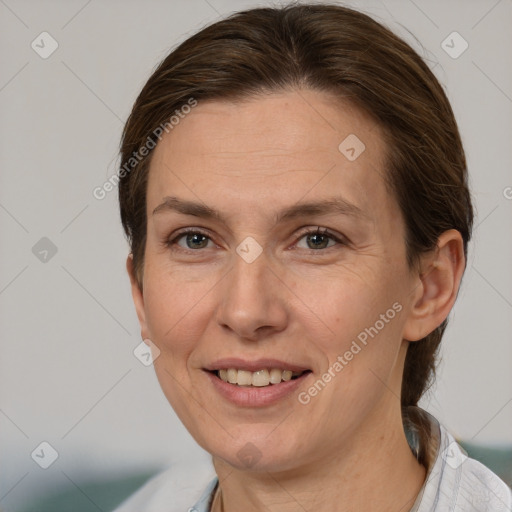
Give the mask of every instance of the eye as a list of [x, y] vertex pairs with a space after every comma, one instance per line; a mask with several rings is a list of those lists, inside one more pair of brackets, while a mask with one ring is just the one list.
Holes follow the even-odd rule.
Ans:
[[[325, 228], [323, 229], [319, 227], [315, 229], [310, 229], [302, 233], [299, 240], [306, 239], [307, 247], [300, 247], [308, 250], [312, 250], [314, 251], [322, 249], [326, 249], [331, 247], [336, 244], [346, 245], [339, 237], [330, 232]], [[329, 242], [334, 242], [329, 246]], [[299, 247], [298, 242], [297, 245]]]
[[[210, 242], [215, 245], [208, 234], [196, 228], [187, 228], [177, 233], [174, 237], [165, 240], [165, 246], [173, 250], [193, 252], [197, 252], [202, 249], [207, 249]], [[328, 249], [336, 245], [347, 245], [347, 243], [340, 237], [330, 232], [325, 228], [318, 227], [313, 229], [309, 229], [301, 233], [298, 242], [296, 242], [296, 247], [312, 251], [316, 251], [324, 249]], [[301, 247], [298, 243], [305, 238], [307, 247]]]
[[[188, 228], [190, 229], [183, 230], [172, 239], [166, 240], [165, 245], [173, 249], [175, 245], [180, 249], [184, 250], [195, 251], [195, 250], [207, 248], [208, 242], [211, 241], [210, 237], [205, 233], [195, 228]], [[178, 243], [183, 239], [183, 244]]]

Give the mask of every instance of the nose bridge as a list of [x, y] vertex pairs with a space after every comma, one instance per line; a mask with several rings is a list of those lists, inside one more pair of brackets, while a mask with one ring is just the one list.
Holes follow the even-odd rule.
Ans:
[[263, 283], [269, 283], [270, 276], [274, 275], [275, 271], [270, 268], [270, 259], [266, 253], [262, 250], [259, 254], [250, 247], [247, 251], [247, 245], [243, 246], [241, 243], [237, 249], [237, 254], [234, 260], [231, 275], [232, 285], [237, 289], [237, 293], [241, 293], [245, 295], [244, 291], [257, 293], [260, 299], [265, 299]]
[[232, 268], [226, 277], [224, 284], [221, 303], [218, 314], [218, 322], [242, 337], [255, 340], [264, 330], [267, 334], [273, 330], [279, 331], [285, 327], [287, 315], [283, 294], [282, 285], [276, 276], [276, 270], [272, 268], [272, 262], [261, 246], [257, 247], [253, 241], [247, 239], [237, 247]]

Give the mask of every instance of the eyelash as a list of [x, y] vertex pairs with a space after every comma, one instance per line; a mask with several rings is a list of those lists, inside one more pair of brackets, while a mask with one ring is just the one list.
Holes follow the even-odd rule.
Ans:
[[[184, 236], [188, 234], [198, 234], [207, 237], [211, 242], [211, 237], [205, 232], [198, 228], [185, 228], [179, 232], [172, 238], [166, 239], [164, 242], [164, 246], [174, 251], [178, 251], [188, 253], [197, 253], [201, 252], [201, 249], [185, 249], [177, 245], [177, 241]], [[317, 227], [313, 229], [309, 228], [300, 233], [296, 242], [309, 235], [315, 235], [327, 237], [335, 241], [339, 245], [345, 246], [348, 245], [348, 241], [338, 236], [331, 232], [326, 228]], [[335, 246], [333, 246], [322, 249], [304, 249], [311, 253], [317, 253], [324, 252], [328, 249], [331, 249]]]

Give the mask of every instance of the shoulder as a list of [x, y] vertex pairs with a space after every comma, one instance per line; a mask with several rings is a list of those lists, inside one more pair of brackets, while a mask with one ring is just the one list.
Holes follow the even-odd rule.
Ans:
[[215, 474], [212, 464], [202, 462], [184, 465], [177, 465], [163, 471], [154, 476], [139, 489], [119, 505], [113, 512], [186, 512], [206, 494], [212, 490], [215, 478]]
[[512, 512], [512, 491], [499, 477], [488, 468], [479, 462], [469, 457], [446, 429], [440, 424], [441, 440], [433, 466], [428, 473], [422, 494], [421, 505], [417, 510], [421, 512], [425, 510], [459, 512], [486, 512], [505, 511]]
[[[457, 489], [456, 502], [456, 510], [479, 511], [477, 512], [490, 511], [505, 511], [512, 512], [512, 490], [494, 473], [488, 468], [481, 463], [471, 458], [463, 458], [460, 467], [460, 482]], [[459, 449], [462, 457], [466, 455]]]

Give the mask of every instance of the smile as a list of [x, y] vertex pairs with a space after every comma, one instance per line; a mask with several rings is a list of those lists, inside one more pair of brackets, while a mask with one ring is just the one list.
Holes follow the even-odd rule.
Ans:
[[208, 370], [203, 373], [208, 379], [214, 390], [227, 401], [238, 407], [249, 407], [249, 408], [270, 406], [297, 394], [302, 386], [304, 381], [312, 374], [311, 370], [298, 371], [284, 370], [277, 368], [263, 369], [254, 371], [244, 370], [239, 370], [235, 368], [225, 368], [218, 370]]
[[240, 370], [233, 368], [226, 369], [221, 369], [214, 372], [219, 378], [225, 382], [235, 385], [242, 386], [265, 387], [270, 385], [274, 385], [289, 381], [297, 378], [307, 371], [295, 372], [288, 370], [284, 370], [277, 368], [263, 369], [253, 372], [245, 370]]

